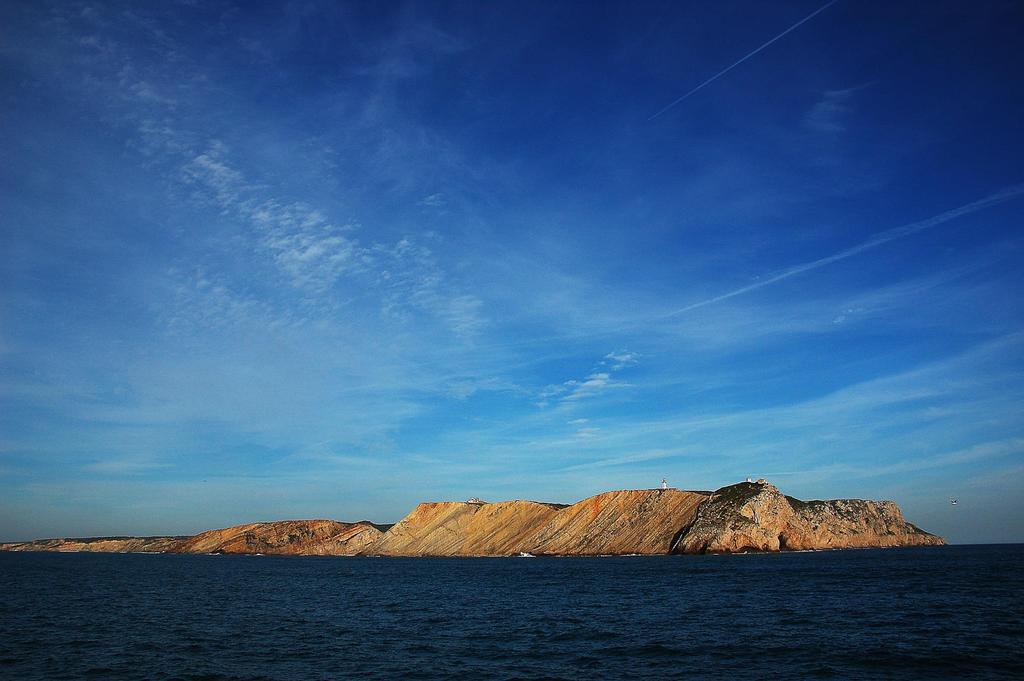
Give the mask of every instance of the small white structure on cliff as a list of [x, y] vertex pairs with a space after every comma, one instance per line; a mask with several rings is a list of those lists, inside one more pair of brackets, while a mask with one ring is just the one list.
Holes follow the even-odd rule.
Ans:
[[667, 481], [667, 479], [663, 478], [661, 482], [660, 489], [665, 490], [669, 489]]

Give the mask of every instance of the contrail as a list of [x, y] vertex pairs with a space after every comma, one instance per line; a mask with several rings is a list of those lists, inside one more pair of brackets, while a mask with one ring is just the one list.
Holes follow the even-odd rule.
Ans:
[[850, 257], [884, 244], [931, 228], [963, 216], [971, 214], [1018, 197], [1024, 194], [1024, 183], [1011, 186], [982, 199], [917, 222], [880, 232], [866, 241], [832, 255], [792, 267], [766, 279], [690, 305], [663, 315], [663, 318], [672, 317], [702, 307], [738, 296], [743, 294]]
[[799, 27], [837, 2], [839, 0], [831, 0], [827, 3], [763, 44], [737, 61], [709, 78], [660, 110], [646, 120], [651, 121], [670, 109], [674, 107], [695, 93], [719, 78]]

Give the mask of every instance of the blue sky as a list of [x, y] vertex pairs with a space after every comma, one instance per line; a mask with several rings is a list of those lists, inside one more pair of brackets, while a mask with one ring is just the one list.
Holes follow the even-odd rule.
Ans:
[[841, 0], [672, 107], [665, 107], [821, 7], [821, 3], [269, 3], [4, 3], [0, 11], [0, 506], [0, 538], [189, 532], [248, 521], [300, 517], [395, 521], [421, 500], [527, 498], [568, 503], [608, 489], [655, 486], [664, 476], [680, 488], [709, 489], [763, 475], [796, 497], [894, 498], [911, 520], [956, 542], [1024, 541], [1024, 284], [1022, 82], [1016, 68], [1024, 16], [1018, 3], [857, 3]]

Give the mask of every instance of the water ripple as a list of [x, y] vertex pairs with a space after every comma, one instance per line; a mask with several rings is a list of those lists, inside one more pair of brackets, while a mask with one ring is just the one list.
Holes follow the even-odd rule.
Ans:
[[458, 559], [405, 560], [205, 556], [0, 553], [0, 677], [25, 680], [81, 678], [244, 681], [327, 679], [560, 679], [698, 675], [703, 678], [817, 679], [1020, 678], [1024, 673], [1020, 622], [1024, 613], [1024, 546], [1000, 546], [735, 556], [506, 560]]

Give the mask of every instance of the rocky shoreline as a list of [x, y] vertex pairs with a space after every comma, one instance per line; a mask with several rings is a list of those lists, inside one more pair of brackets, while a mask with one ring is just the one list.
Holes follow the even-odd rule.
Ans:
[[111, 552], [359, 556], [548, 556], [649, 555], [794, 551], [828, 549], [942, 545], [946, 542], [906, 521], [897, 505], [890, 501], [841, 500], [803, 501], [784, 495], [771, 483], [761, 481], [733, 484], [710, 493], [672, 489], [624, 490], [599, 494], [571, 505], [550, 504], [521, 500], [490, 503], [479, 501], [422, 503], [394, 526], [361, 521], [350, 523], [319, 519], [255, 523], [204, 532], [190, 537], [104, 537], [81, 539], [48, 539], [0, 545], [2, 551]]

